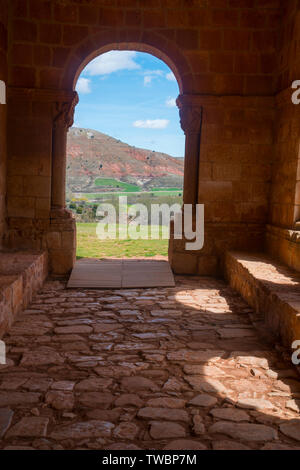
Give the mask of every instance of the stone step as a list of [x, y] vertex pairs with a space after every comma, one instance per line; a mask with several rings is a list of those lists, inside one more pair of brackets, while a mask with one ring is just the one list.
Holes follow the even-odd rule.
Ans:
[[10, 328], [18, 313], [27, 307], [31, 302], [33, 297], [42, 286], [48, 274], [48, 259], [46, 253], [28, 252], [23, 251], [21, 252], [0, 252], [0, 339]]

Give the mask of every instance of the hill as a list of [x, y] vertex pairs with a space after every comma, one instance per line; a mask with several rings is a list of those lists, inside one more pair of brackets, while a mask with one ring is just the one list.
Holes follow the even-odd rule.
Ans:
[[69, 130], [67, 148], [67, 190], [76, 193], [80, 192], [89, 193], [94, 193], [106, 191], [147, 191], [154, 188], [176, 188], [181, 189], [183, 184], [183, 159], [172, 157], [166, 154], [138, 148], [129, 145], [97, 131], [73, 127]]

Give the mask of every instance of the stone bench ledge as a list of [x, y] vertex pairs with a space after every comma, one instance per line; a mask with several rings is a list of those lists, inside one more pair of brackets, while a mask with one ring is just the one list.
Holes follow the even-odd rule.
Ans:
[[225, 256], [224, 266], [225, 276], [231, 286], [241, 294], [244, 298], [255, 310], [261, 314], [267, 327], [286, 347], [290, 348], [293, 340], [300, 340], [300, 274], [281, 264], [264, 254], [254, 254], [235, 252], [227, 252]]
[[46, 253], [28, 252], [23, 251], [19, 252], [0, 252], [0, 339], [9, 330], [18, 313], [29, 305], [33, 297], [42, 286], [48, 274], [48, 258]]

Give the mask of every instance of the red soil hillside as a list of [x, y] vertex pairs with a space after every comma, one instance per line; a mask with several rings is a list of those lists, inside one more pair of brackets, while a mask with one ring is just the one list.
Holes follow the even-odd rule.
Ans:
[[74, 192], [82, 191], [89, 192], [95, 189], [94, 181], [98, 178], [104, 177], [114, 178], [122, 181], [136, 184], [142, 187], [182, 187], [183, 173], [183, 158], [175, 158], [165, 154], [137, 148], [124, 143], [109, 136], [93, 130], [77, 128], [71, 128], [68, 133], [67, 156], [67, 185], [68, 189]]

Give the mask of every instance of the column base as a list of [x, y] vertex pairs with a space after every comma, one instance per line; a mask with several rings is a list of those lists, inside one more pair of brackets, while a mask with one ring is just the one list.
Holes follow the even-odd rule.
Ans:
[[52, 209], [51, 212], [50, 228], [46, 236], [46, 243], [49, 254], [50, 273], [54, 275], [63, 276], [69, 274], [73, 268], [76, 260], [76, 224], [75, 219], [72, 213], [64, 208]]
[[208, 222], [205, 224], [204, 237], [204, 247], [200, 250], [186, 250], [186, 243], [190, 242], [184, 238], [180, 240], [174, 239], [174, 228], [172, 222], [170, 228], [169, 255], [169, 261], [172, 269], [175, 274], [181, 274], [207, 276], [222, 277], [224, 256], [228, 250], [235, 250], [253, 252], [263, 252], [265, 232], [265, 226], [260, 224], [224, 223], [218, 223]]

